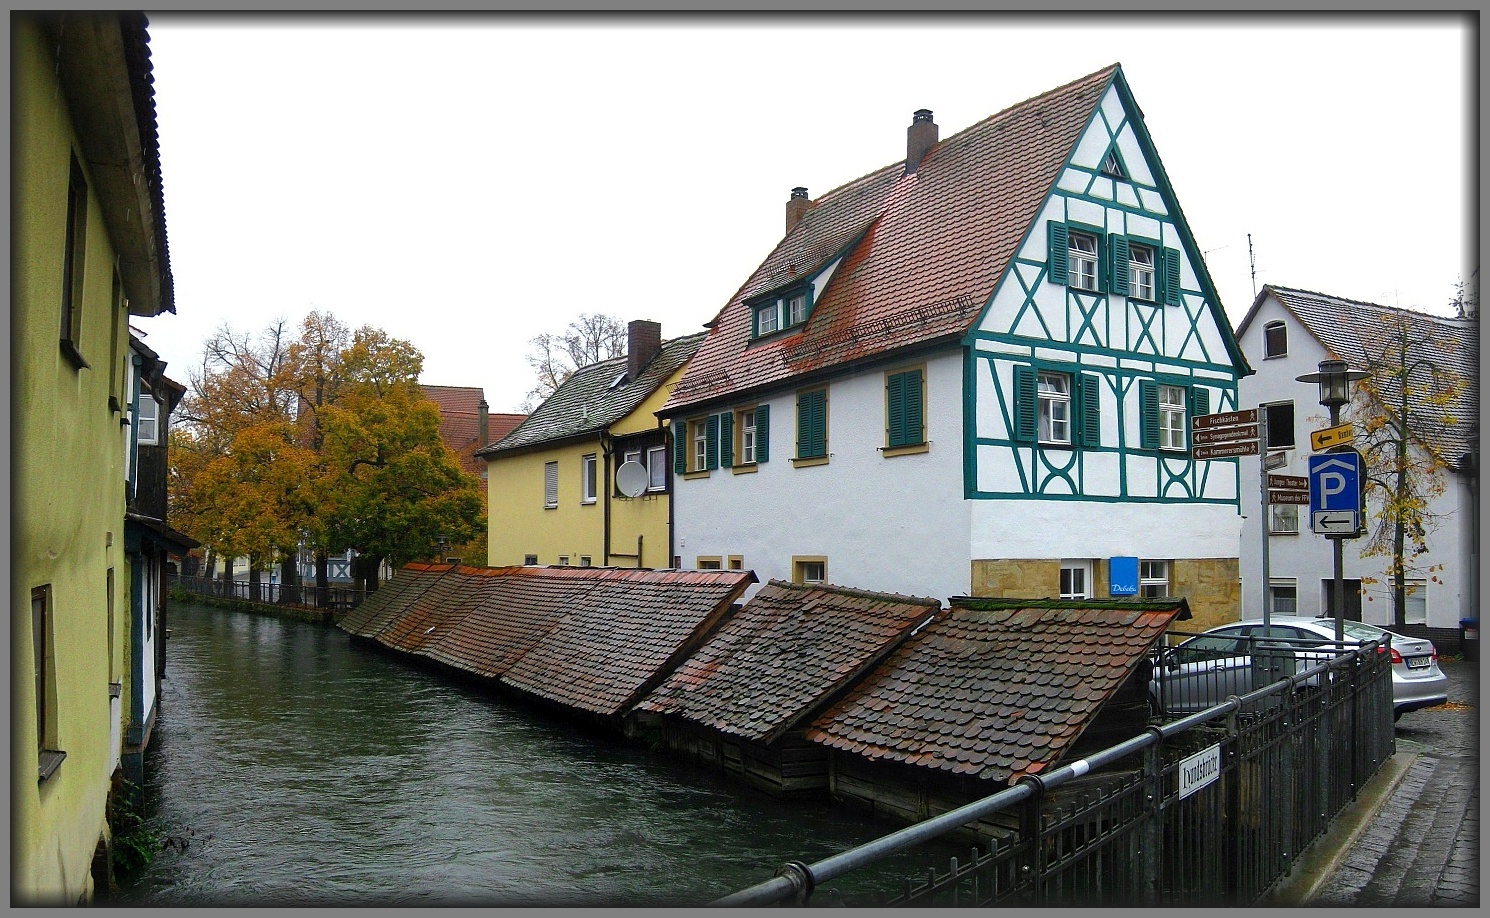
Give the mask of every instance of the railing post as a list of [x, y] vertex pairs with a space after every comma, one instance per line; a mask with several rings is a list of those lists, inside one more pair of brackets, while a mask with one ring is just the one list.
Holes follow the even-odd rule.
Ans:
[[1227, 871], [1226, 882], [1230, 885], [1223, 892], [1224, 900], [1230, 903], [1237, 903], [1246, 874], [1248, 845], [1245, 840], [1247, 836], [1242, 820], [1242, 802], [1244, 774], [1238, 712], [1234, 710], [1227, 715], [1225, 723], [1226, 746], [1231, 765], [1224, 802], [1226, 814], [1226, 824], [1233, 827], [1229, 834], [1234, 869]]
[[1043, 873], [1045, 868], [1042, 818], [1043, 812], [1043, 784], [1038, 777], [1028, 776], [1020, 780], [1031, 785], [1035, 791], [1022, 805], [1020, 811], [1020, 834], [1027, 844], [1025, 862], [1020, 869], [1030, 880], [1031, 895], [1028, 900], [1029, 904], [1039, 906], [1044, 904]]
[[1294, 857], [1295, 816], [1302, 796], [1296, 770], [1294, 750], [1296, 739], [1296, 707], [1294, 686], [1290, 683], [1287, 691], [1282, 693], [1282, 736], [1279, 744], [1281, 781], [1284, 787], [1281, 831], [1282, 849], [1281, 853], [1282, 867], [1281, 875], [1285, 876], [1290, 873]]
[[1142, 887], [1139, 892], [1139, 903], [1148, 906], [1158, 906], [1161, 900], [1163, 853], [1162, 847], [1163, 829], [1163, 758], [1161, 741], [1153, 744], [1144, 751], [1144, 826], [1142, 834], [1142, 848], [1139, 861]]

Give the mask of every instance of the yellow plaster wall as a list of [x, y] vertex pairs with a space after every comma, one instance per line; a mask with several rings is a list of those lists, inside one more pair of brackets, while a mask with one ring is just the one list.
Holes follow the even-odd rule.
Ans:
[[[127, 319], [113, 302], [114, 255], [85, 156], [78, 157], [90, 182], [80, 349], [92, 368], [79, 370], [62, 354], [58, 344], [70, 148], [78, 146], [65, 98], [55, 76], [51, 44], [29, 17], [12, 17], [12, 365], [11, 742], [11, 884], [13, 904], [38, 901], [72, 904], [92, 896], [90, 866], [96, 843], [105, 830], [105, 804], [114, 762], [110, 745], [109, 660], [122, 664], [129, 577], [123, 548], [124, 448], [119, 415], [109, 407], [110, 380], [123, 364], [111, 364], [117, 336], [119, 360], [127, 359]], [[67, 757], [48, 781], [38, 783], [35, 686], [31, 626], [31, 591], [49, 584], [53, 611], [51, 664], [54, 670], [56, 743]], [[107, 569], [114, 568], [115, 646], [109, 647]]]
[[[598, 463], [603, 461], [599, 439], [502, 458], [488, 463], [488, 564], [492, 566], [522, 565], [526, 554], [537, 554], [537, 564], [557, 564], [560, 555], [568, 556], [570, 565], [578, 565], [580, 555], [590, 555], [594, 565], [602, 564], [603, 532], [603, 494], [592, 504], [581, 504], [580, 459], [585, 454], [596, 453]], [[544, 508], [544, 469], [548, 461], [558, 461], [558, 507], [553, 509]], [[597, 490], [604, 489], [603, 468], [597, 469]]]

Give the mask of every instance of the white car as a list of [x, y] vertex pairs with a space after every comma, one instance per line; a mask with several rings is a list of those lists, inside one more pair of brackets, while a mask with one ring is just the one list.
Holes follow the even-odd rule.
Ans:
[[[1169, 713], [1198, 711], [1222, 702], [1229, 696], [1245, 694], [1255, 688], [1251, 650], [1263, 635], [1262, 619], [1253, 619], [1215, 628], [1162, 651], [1150, 682], [1150, 693], [1157, 709]], [[1347, 621], [1343, 623], [1346, 641], [1352, 644], [1376, 642], [1389, 634], [1392, 665], [1394, 716], [1447, 702], [1447, 678], [1439, 667], [1436, 651], [1431, 641], [1400, 635], [1366, 623]], [[1322, 648], [1321, 642], [1334, 642], [1334, 619], [1276, 615], [1270, 617], [1269, 643], [1291, 644], [1300, 648]], [[1304, 669], [1325, 658], [1327, 647], [1319, 654], [1297, 654], [1296, 669]]]

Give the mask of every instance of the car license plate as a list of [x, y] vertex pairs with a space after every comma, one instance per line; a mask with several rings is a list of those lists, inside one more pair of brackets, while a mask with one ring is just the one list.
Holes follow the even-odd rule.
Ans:
[[1421, 656], [1417, 657], [1411, 657], [1405, 658], [1406, 665], [1410, 669], [1420, 669], [1427, 668], [1431, 662], [1431, 657], [1427, 656]]

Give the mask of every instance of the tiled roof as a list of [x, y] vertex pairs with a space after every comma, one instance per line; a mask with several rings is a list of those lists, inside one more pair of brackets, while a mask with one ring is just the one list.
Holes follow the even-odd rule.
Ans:
[[693, 651], [756, 577], [750, 571], [663, 571], [597, 568], [515, 567], [482, 569], [447, 565], [409, 564], [338, 624], [346, 631], [379, 641], [388, 647], [421, 656], [569, 708], [603, 716], [618, 715], [669, 674], [685, 655]]
[[[668, 415], [685, 408], [896, 350], [935, 341], [954, 342], [969, 327], [1001, 278], [1118, 67], [1114, 65], [1019, 104], [933, 145], [914, 173], [906, 174], [900, 161], [820, 196], [713, 320], [711, 330], [660, 414]], [[823, 264], [833, 251], [862, 232], [863, 236], [844, 258], [802, 330], [752, 344], [749, 298], [789, 283]]]
[[[1460, 394], [1448, 405], [1448, 411], [1459, 423], [1443, 431], [1420, 429], [1421, 439], [1448, 461], [1458, 461], [1468, 450], [1471, 437], [1470, 425], [1478, 419], [1478, 321], [1431, 314], [1267, 284], [1257, 302], [1271, 292], [1334, 357], [1345, 360], [1351, 369], [1366, 369], [1368, 347], [1379, 354], [1383, 344], [1390, 340], [1388, 332], [1402, 322], [1408, 323], [1410, 340], [1421, 343], [1413, 357], [1414, 361], [1425, 359], [1454, 372], [1463, 383]], [[1380, 380], [1379, 387], [1389, 403], [1400, 397], [1400, 386], [1393, 380]], [[1426, 371], [1421, 371], [1413, 378], [1421, 384], [1417, 390], [1419, 398], [1429, 390]], [[1246, 328], [1256, 311], [1254, 307], [1240, 327]]]
[[664, 381], [693, 355], [704, 339], [705, 332], [698, 333], [662, 342], [660, 353], [643, 369], [637, 379], [614, 384], [627, 370], [627, 358], [622, 356], [577, 369], [515, 429], [500, 440], [477, 451], [476, 455], [495, 459], [508, 452], [587, 434], [596, 434], [625, 417], [661, 386]]
[[484, 402], [484, 390], [479, 387], [444, 386], [421, 384], [423, 395], [438, 406], [440, 414], [439, 432], [442, 440], [456, 455], [463, 469], [479, 477], [484, 464], [475, 454], [477, 450], [504, 437], [527, 417], [521, 414], [488, 413], [488, 430], [484, 443], [480, 435], [481, 409]]
[[677, 716], [685, 721], [753, 741], [771, 743], [889, 652], [918, 624], [930, 617], [939, 607], [937, 600], [859, 591], [830, 586], [809, 587], [771, 579], [660, 687], [637, 705], [637, 710]]
[[870, 758], [1005, 782], [1052, 767], [1079, 736], [1106, 700], [1118, 690], [1176, 615], [1189, 612], [1183, 599], [1103, 602], [957, 599], [951, 608], [913, 636], [840, 701], [816, 718], [806, 732], [807, 740]]

